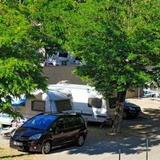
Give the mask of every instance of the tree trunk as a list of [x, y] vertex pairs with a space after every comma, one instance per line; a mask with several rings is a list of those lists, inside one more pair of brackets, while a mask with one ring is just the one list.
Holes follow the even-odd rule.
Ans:
[[121, 125], [123, 118], [123, 108], [125, 100], [126, 94], [126, 90], [122, 92], [118, 92], [117, 95], [117, 99], [116, 103], [115, 112], [113, 118], [112, 132], [115, 134], [119, 133], [121, 130]]

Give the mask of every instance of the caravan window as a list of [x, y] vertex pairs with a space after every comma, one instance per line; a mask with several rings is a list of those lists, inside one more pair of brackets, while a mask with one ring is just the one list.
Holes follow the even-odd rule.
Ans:
[[92, 107], [92, 106], [96, 108], [101, 108], [102, 106], [102, 99], [96, 98], [88, 98], [88, 107]]
[[31, 103], [31, 107], [32, 111], [40, 111], [44, 112], [45, 110], [45, 101], [39, 100], [33, 100]]
[[71, 106], [70, 100], [58, 100], [54, 102], [56, 103], [55, 104], [57, 108], [57, 111], [60, 112], [68, 110], [71, 110], [72, 109]]

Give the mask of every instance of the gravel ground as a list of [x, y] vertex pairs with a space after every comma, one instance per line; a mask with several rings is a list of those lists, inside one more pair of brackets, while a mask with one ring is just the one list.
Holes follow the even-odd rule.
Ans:
[[89, 132], [88, 137], [84, 146], [82, 147], [78, 147], [72, 146], [59, 149], [55, 150], [50, 154], [46, 155], [36, 154], [30, 154], [17, 151], [13, 149], [9, 148], [9, 140], [0, 137], [0, 160], [59, 160], [84, 160], [82, 159], [89, 160], [107, 160], [105, 159], [112, 160], [119, 160], [119, 151], [121, 151], [121, 160], [145, 160], [146, 152], [146, 135], [149, 139], [149, 160], [160, 160], [160, 130], [159, 126], [160, 122], [160, 101], [156, 99], [145, 99], [129, 99], [129, 101], [141, 106], [144, 113], [139, 118], [132, 120], [124, 120], [122, 126], [122, 133], [116, 136], [110, 135], [110, 128], [108, 127], [101, 128], [96, 125], [89, 125]]

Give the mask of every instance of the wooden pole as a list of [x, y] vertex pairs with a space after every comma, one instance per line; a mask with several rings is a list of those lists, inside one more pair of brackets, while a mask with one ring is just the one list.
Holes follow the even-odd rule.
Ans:
[[149, 160], [148, 157], [149, 159], [148, 154], [148, 148], [149, 144], [148, 141], [148, 137], [146, 137], [146, 160]]
[[119, 160], [121, 160], [121, 149], [119, 149]]

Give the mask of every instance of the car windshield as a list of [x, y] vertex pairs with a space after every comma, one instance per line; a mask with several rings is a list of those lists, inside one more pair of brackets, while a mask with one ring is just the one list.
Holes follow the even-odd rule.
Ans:
[[23, 127], [30, 128], [45, 130], [49, 128], [48, 127], [57, 119], [57, 116], [53, 115], [39, 115], [35, 117], [30, 119], [25, 123], [24, 122]]

